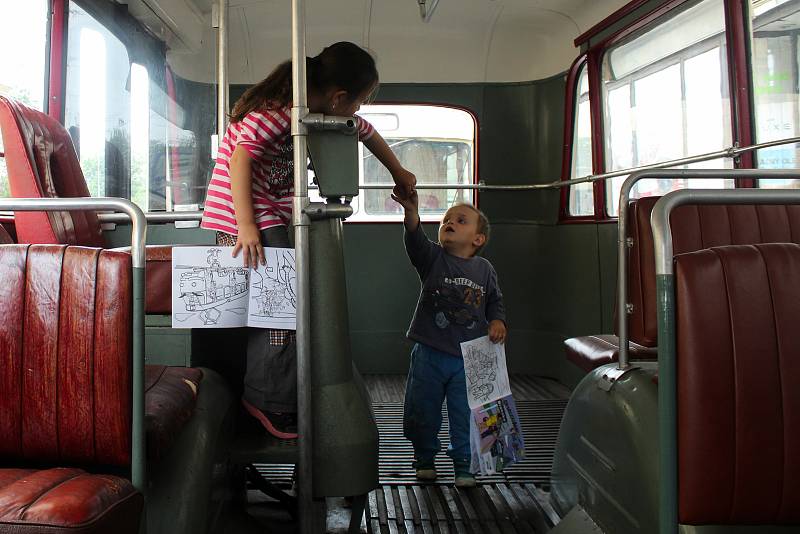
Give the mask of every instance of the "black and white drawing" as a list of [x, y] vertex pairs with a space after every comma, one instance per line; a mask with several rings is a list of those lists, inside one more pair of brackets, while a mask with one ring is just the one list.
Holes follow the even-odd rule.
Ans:
[[475, 408], [488, 402], [493, 401], [511, 394], [507, 370], [504, 344], [495, 344], [490, 341], [487, 335], [468, 342], [461, 343], [467, 386], [467, 395], [470, 408]]
[[260, 326], [260, 323], [269, 323], [269, 328], [296, 329], [296, 285], [295, 258], [293, 249], [265, 248], [267, 265], [261, 266], [251, 274], [251, 288], [248, 315], [251, 326]]
[[253, 269], [244, 267], [242, 257], [232, 258], [232, 247], [174, 247], [172, 262], [172, 328], [218, 328], [251, 326], [284, 329], [295, 329], [296, 308], [294, 250], [281, 248], [265, 248], [266, 265]]

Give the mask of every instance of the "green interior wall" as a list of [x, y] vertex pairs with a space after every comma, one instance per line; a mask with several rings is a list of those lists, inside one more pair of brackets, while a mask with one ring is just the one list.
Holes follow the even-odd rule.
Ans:
[[[511, 370], [554, 377], [566, 384], [574, 385], [583, 373], [564, 359], [563, 340], [571, 336], [611, 332], [616, 281], [616, 224], [558, 224], [559, 194], [558, 190], [518, 192], [482, 192], [478, 203], [492, 223], [492, 240], [483, 253], [496, 267], [505, 296], [509, 322], [508, 357]], [[377, 101], [446, 104], [471, 110], [478, 122], [478, 178], [489, 184], [518, 184], [551, 182], [559, 177], [562, 151], [565, 83], [564, 75], [536, 82], [504, 84], [382, 84]], [[345, 224], [345, 252], [353, 358], [363, 373], [406, 373], [411, 344], [404, 336], [419, 293], [419, 281], [404, 252], [401, 223], [356, 224]], [[175, 229], [172, 224], [149, 227], [148, 243], [213, 244], [213, 233], [197, 229]], [[122, 225], [109, 234], [114, 245], [124, 245], [129, 233]], [[161, 350], [159, 338], [151, 336], [147, 352]], [[436, 224], [424, 225], [429, 236], [435, 237]]]

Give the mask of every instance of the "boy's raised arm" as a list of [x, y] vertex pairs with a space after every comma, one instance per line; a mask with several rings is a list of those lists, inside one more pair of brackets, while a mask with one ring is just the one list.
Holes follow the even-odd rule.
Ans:
[[392, 193], [392, 198], [403, 206], [405, 211], [404, 226], [406, 230], [404, 240], [407, 253], [412, 263], [422, 277], [426, 272], [432, 259], [432, 255], [435, 247], [427, 237], [421, 227], [418, 209], [418, 199], [416, 191], [412, 191], [408, 198], [402, 199]]
[[405, 215], [404, 222], [405, 227], [408, 232], [415, 232], [419, 226], [420, 220], [418, 210], [418, 196], [415, 190], [413, 190], [407, 198], [401, 198], [397, 195], [393, 193], [391, 198], [403, 206]]

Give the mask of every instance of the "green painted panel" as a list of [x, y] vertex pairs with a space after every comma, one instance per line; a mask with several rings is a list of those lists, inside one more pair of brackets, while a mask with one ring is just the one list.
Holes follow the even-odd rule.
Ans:
[[614, 311], [616, 299], [617, 281], [617, 237], [618, 227], [616, 223], [596, 224], [598, 241], [600, 277], [601, 301], [601, 329], [597, 332], [608, 333], [616, 331], [614, 324]]
[[[146, 240], [147, 245], [174, 244], [202, 245], [215, 243], [215, 232], [198, 228], [176, 228], [172, 222], [165, 224], [148, 224]], [[129, 224], [117, 224], [113, 230], [104, 230], [104, 235], [110, 247], [117, 247], [130, 246], [130, 240], [131, 232]]]
[[[611, 332], [616, 281], [615, 224], [557, 225], [558, 192], [532, 191], [528, 192], [483, 192], [479, 204], [493, 223], [493, 237], [484, 254], [496, 267], [505, 296], [509, 315], [508, 357], [512, 371], [536, 373], [555, 377], [567, 384], [574, 384], [581, 373], [564, 358], [563, 340], [571, 336]], [[479, 124], [479, 177], [489, 183], [506, 184], [554, 181], [559, 177], [563, 136], [564, 76], [534, 82], [505, 84], [383, 84], [375, 101], [431, 103], [460, 106], [473, 112]], [[345, 257], [353, 359], [363, 372], [406, 373], [411, 344], [404, 336], [419, 295], [419, 281], [403, 249], [401, 223], [377, 224], [344, 224]], [[176, 229], [171, 224], [149, 226], [148, 243], [213, 244], [214, 232], [195, 229]], [[184, 349], [178, 333], [171, 337], [149, 323], [147, 352], [150, 358], [175, 352], [178, 358]], [[128, 245], [129, 233], [124, 224], [107, 234], [114, 246]], [[433, 237], [436, 225], [425, 225], [426, 231]], [[194, 343], [197, 352], [204, 343]]]

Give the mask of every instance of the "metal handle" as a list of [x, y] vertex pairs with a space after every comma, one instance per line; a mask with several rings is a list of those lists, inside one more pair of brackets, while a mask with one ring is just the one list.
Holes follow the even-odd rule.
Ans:
[[[793, 169], [786, 170], [726, 169], [713, 170], [701, 169], [650, 169], [636, 172], [632, 174], [623, 182], [620, 192], [618, 211], [618, 276], [617, 285], [618, 335], [619, 339], [618, 368], [623, 370], [629, 366], [629, 339], [628, 318], [625, 312], [628, 302], [628, 230], [627, 209], [632, 189], [638, 181], [648, 178], [654, 178], [670, 180], [687, 179], [732, 179], [736, 180], [749, 179], [795, 179], [800, 178], [800, 171]], [[719, 194], [725, 190], [715, 190]]]

